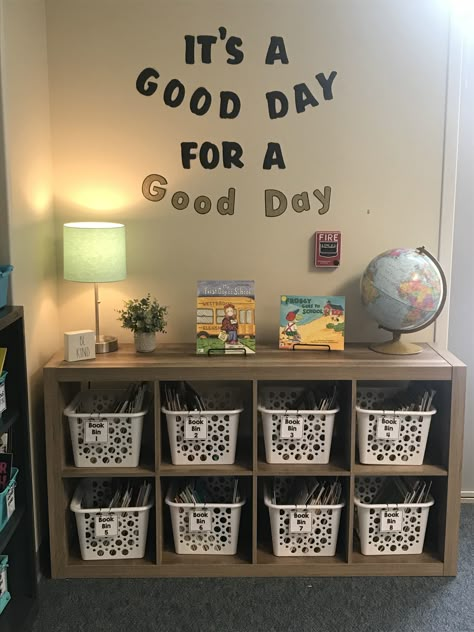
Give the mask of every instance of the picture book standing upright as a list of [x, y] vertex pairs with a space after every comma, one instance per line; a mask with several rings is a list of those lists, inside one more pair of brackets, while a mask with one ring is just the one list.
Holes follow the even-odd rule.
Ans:
[[321, 349], [344, 350], [345, 298], [342, 296], [306, 296], [282, 295], [280, 302], [280, 314], [279, 347], [283, 349], [293, 349], [295, 345], [320, 347]]
[[255, 281], [199, 281], [197, 291], [197, 353], [201, 354], [218, 353], [255, 353]]

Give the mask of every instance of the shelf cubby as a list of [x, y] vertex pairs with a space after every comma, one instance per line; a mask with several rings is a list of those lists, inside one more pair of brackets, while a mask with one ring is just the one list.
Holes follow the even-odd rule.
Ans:
[[[191, 345], [164, 345], [152, 354], [136, 354], [131, 345], [122, 345], [118, 352], [99, 356], [92, 362], [65, 363], [59, 353], [45, 367], [46, 428], [52, 571], [53, 577], [101, 577], [206, 576], [455, 575], [456, 569], [460, 497], [459, 461], [462, 453], [462, 437], [465, 367], [450, 353], [425, 344], [421, 355], [408, 357], [384, 356], [370, 351], [365, 344], [349, 345], [342, 353], [309, 351], [294, 353], [259, 346], [255, 356], [196, 356]], [[139, 381], [147, 381], [154, 402], [145, 421], [148, 434], [142, 440], [142, 454], [138, 468], [75, 468], [62, 412], [75, 393], [92, 385], [108, 386]], [[155, 506], [151, 511], [146, 554], [143, 560], [83, 561], [80, 557], [75, 527], [69, 506], [72, 491], [80, 478], [101, 476], [147, 478], [155, 483]], [[437, 414], [433, 417], [423, 466], [367, 465], [360, 463], [357, 446], [357, 422], [355, 409], [358, 386], [363, 383], [400, 384], [409, 381], [429, 382], [437, 391]], [[263, 502], [262, 483], [274, 476], [338, 477], [342, 484], [345, 506], [342, 511], [335, 557], [302, 556], [277, 557], [273, 554], [268, 511]], [[244, 409], [240, 416], [235, 463], [228, 465], [191, 461], [185, 465], [172, 465], [166, 417], [162, 411], [164, 386], [177, 380], [199, 385], [230, 385], [240, 392]], [[258, 411], [262, 388], [270, 384], [299, 386], [338, 381], [340, 410], [335, 419], [333, 439], [328, 463], [266, 463], [261, 417]], [[354, 497], [356, 477], [408, 476], [431, 479], [435, 505], [431, 508], [423, 553], [419, 555], [361, 555], [355, 527]], [[169, 508], [164, 501], [169, 485], [174, 481], [201, 476], [238, 477], [248, 497], [242, 511], [237, 555], [179, 555], [175, 552]]]

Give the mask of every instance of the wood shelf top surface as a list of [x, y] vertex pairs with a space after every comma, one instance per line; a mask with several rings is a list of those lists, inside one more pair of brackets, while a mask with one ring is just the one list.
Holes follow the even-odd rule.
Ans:
[[230, 465], [194, 465], [190, 463], [189, 465], [173, 465], [170, 461], [161, 462], [160, 469], [160, 474], [163, 476], [178, 477], [183, 476], [187, 477], [204, 476], [250, 476], [254, 473], [251, 464], [244, 461], [239, 461]]
[[[66, 374], [122, 369], [127, 368], [150, 373], [150, 380], [154, 373], [163, 374], [163, 379], [177, 379], [172, 370], [189, 371], [193, 379], [199, 379], [199, 372], [203, 371], [201, 379], [206, 379], [206, 374], [215, 379], [215, 375], [208, 374], [217, 371], [222, 373], [221, 379], [229, 375], [235, 379], [234, 371], [238, 372], [242, 380], [254, 379], [266, 371], [279, 370], [311, 370], [305, 379], [313, 379], [319, 371], [328, 373], [326, 379], [332, 379], [331, 370], [352, 370], [356, 376], [370, 370], [384, 379], [391, 379], [379, 372], [382, 370], [400, 372], [400, 377], [393, 379], [403, 379], [403, 371], [410, 370], [425, 372], [428, 368], [437, 371], [440, 379], [450, 379], [452, 364], [439, 352], [429, 344], [424, 344], [422, 353], [410, 356], [388, 356], [371, 351], [366, 344], [346, 344], [346, 350], [341, 352], [337, 351], [284, 351], [272, 346], [258, 345], [256, 354], [247, 356], [237, 355], [225, 355], [201, 356], [196, 354], [194, 344], [160, 344], [155, 352], [144, 354], [136, 353], [133, 344], [121, 344], [117, 352], [98, 355], [94, 360], [69, 363], [64, 361], [62, 351], [55, 354], [47, 364], [46, 370], [54, 369]], [[302, 379], [298, 374], [292, 379]]]
[[300, 475], [305, 476], [350, 476], [350, 470], [344, 467], [342, 459], [334, 461], [332, 460], [327, 464], [296, 464], [292, 463], [276, 464], [270, 464], [263, 460], [258, 460], [257, 471], [258, 476], [296, 476]]
[[82, 467], [78, 468], [72, 465], [67, 465], [62, 468], [62, 474], [63, 478], [104, 477], [106, 478], [111, 477], [123, 478], [130, 477], [155, 477], [155, 468], [150, 464], [145, 464], [135, 467]]
[[428, 463], [418, 466], [396, 465], [367, 465], [356, 463], [354, 467], [354, 472], [355, 476], [368, 476], [372, 477], [381, 476], [439, 476], [441, 477], [449, 475], [447, 469], [438, 465]]
[[257, 563], [251, 563], [249, 554], [238, 552], [236, 556], [202, 555], [178, 555], [173, 551], [166, 549], [163, 553], [162, 563], [158, 564], [150, 558], [134, 560], [108, 560], [84, 561], [76, 554], [70, 555], [64, 570], [64, 577], [184, 577], [257, 576], [264, 577], [287, 576], [315, 577], [320, 576], [415, 576], [419, 575], [432, 576], [440, 576], [444, 574], [444, 565], [437, 555], [428, 551], [418, 555], [374, 556], [364, 556], [357, 552], [353, 552], [353, 559], [351, 563], [346, 562], [341, 554], [331, 557], [274, 557], [270, 545], [257, 549]]

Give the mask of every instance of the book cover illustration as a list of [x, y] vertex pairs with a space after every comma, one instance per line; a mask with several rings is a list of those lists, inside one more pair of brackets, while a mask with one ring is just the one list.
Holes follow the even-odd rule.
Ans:
[[210, 350], [225, 353], [251, 353], [255, 353], [255, 281], [219, 281], [199, 281], [197, 289], [197, 354], [208, 354]]
[[345, 296], [307, 296], [281, 295], [280, 307], [279, 348], [284, 349], [292, 349], [294, 344], [329, 346], [331, 350], [344, 350]]

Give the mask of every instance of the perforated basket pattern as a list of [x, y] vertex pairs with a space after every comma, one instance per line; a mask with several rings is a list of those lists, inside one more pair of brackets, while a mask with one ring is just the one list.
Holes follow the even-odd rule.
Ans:
[[[382, 407], [384, 399], [394, 395], [399, 389], [391, 387], [383, 388], [379, 387], [373, 388], [368, 387], [357, 391], [357, 420], [359, 456], [361, 463], [368, 464], [421, 465], [423, 461], [432, 417], [436, 412], [436, 410], [420, 413], [402, 411], [398, 412], [388, 411], [384, 414], [379, 410], [372, 410], [378, 406]], [[379, 420], [384, 417], [400, 419], [400, 432], [397, 440], [377, 439], [377, 427]]]
[[[176, 465], [183, 465], [191, 463], [198, 465], [225, 465], [234, 463], [241, 409], [237, 402], [237, 394], [235, 389], [224, 389], [215, 387], [217, 389], [204, 393], [200, 393], [205, 407], [205, 411], [189, 413], [183, 411], [179, 412], [162, 409], [166, 415], [172, 462]], [[207, 439], [185, 439], [185, 421], [188, 415], [199, 415], [207, 418]]]
[[[173, 502], [176, 488], [172, 487], [167, 495], [166, 502], [170, 508], [175, 548], [177, 554], [209, 554], [234, 555], [237, 551], [242, 502], [231, 506], [223, 502], [223, 506], [219, 506], [219, 501], [210, 505], [178, 503]], [[189, 533], [189, 513], [195, 509], [204, 509], [208, 507], [212, 512], [212, 531], [201, 533]], [[210, 487], [214, 489], [215, 497], [225, 499], [232, 497], [233, 487], [233, 479], [217, 477], [208, 477], [204, 479]]]
[[[85, 391], [80, 393], [66, 409], [65, 414], [68, 418], [75, 465], [77, 467], [108, 467], [112, 466], [125, 467], [137, 467], [139, 462], [143, 422], [147, 410], [131, 414], [111, 414], [106, 412], [117, 398], [118, 391]], [[108, 442], [99, 444], [85, 443], [85, 422], [97, 417], [108, 421]], [[88, 413], [76, 413], [79, 405], [85, 409]]]
[[308, 506], [308, 510], [312, 516], [312, 533], [290, 533], [290, 516], [292, 509], [287, 507], [279, 506], [279, 499], [285, 498], [291, 484], [291, 478], [281, 478], [275, 478], [276, 494], [277, 505], [272, 505], [268, 488], [265, 489], [265, 502], [269, 510], [272, 536], [273, 550], [275, 556], [335, 556], [336, 550], [342, 505], [337, 505], [332, 508], [321, 508]]
[[78, 499], [82, 497], [83, 493], [87, 494], [89, 503], [93, 505], [92, 509], [76, 511], [71, 503], [71, 508], [75, 515], [81, 552], [81, 556], [84, 560], [113, 559], [135, 559], [144, 557], [146, 544], [150, 507], [131, 508], [124, 511], [113, 511], [118, 517], [118, 535], [110, 538], [95, 538], [95, 517], [100, 513], [108, 514], [110, 510], [104, 507], [104, 498], [108, 497], [112, 479], [89, 479], [80, 484]]
[[[289, 408], [304, 389], [290, 386], [277, 386], [262, 389], [262, 403], [258, 408], [261, 415], [264, 434], [266, 461], [270, 463], [304, 463], [325, 464], [329, 462], [335, 416], [339, 409], [335, 411], [298, 411]], [[280, 435], [281, 422], [285, 414], [300, 415], [303, 419], [303, 438], [298, 440], [282, 439]]]
[[357, 478], [355, 496], [363, 505], [356, 506], [356, 521], [361, 547], [362, 554], [371, 555], [422, 554], [430, 507], [425, 504], [412, 505], [408, 506], [403, 505], [395, 505], [403, 510], [403, 524], [401, 533], [380, 533], [380, 518], [381, 506], [370, 506], [370, 503], [377, 493], [383, 481], [381, 478]]

